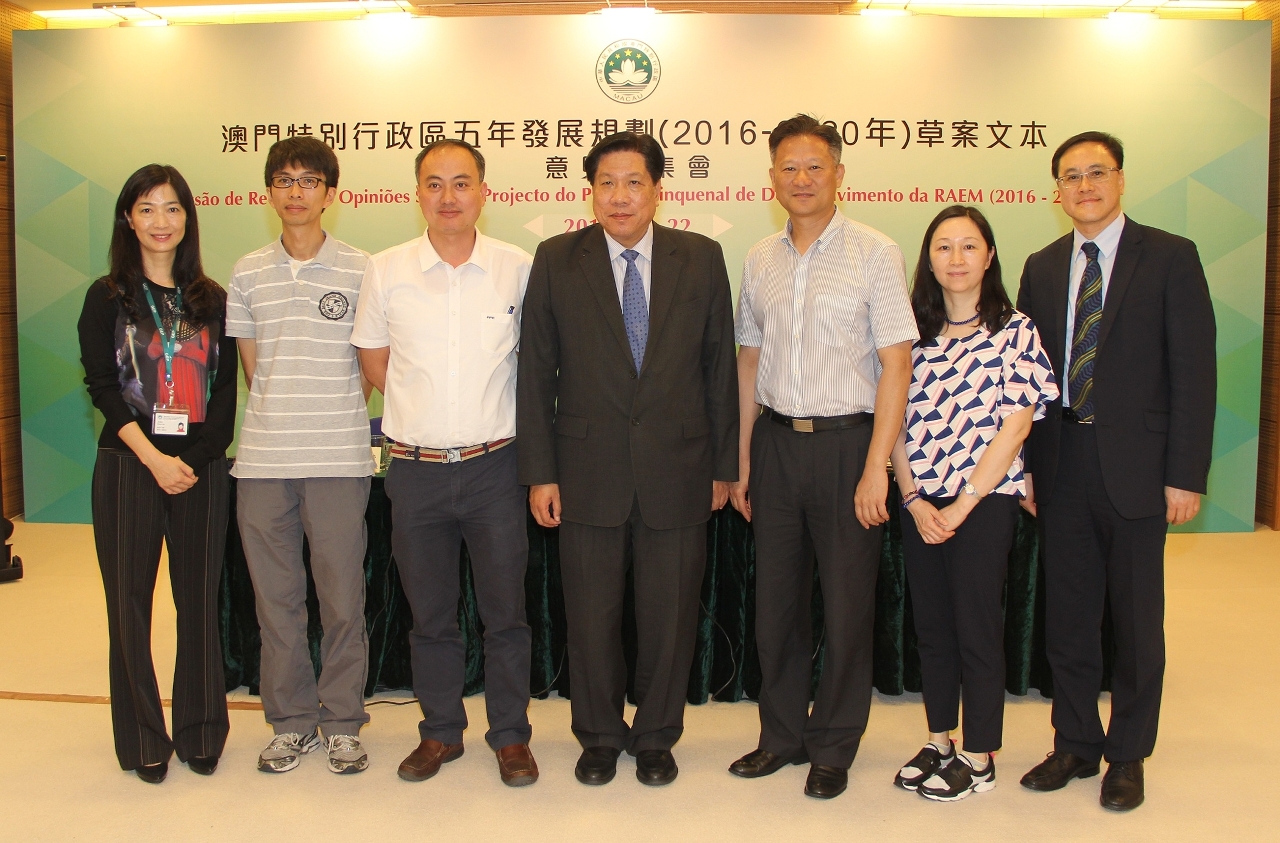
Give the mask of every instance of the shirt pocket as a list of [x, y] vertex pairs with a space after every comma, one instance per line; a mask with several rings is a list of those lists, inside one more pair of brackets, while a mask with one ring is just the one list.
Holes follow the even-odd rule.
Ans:
[[516, 333], [517, 325], [514, 313], [497, 312], [481, 313], [481, 347], [485, 352], [504, 355], [510, 352], [515, 346], [517, 337]]

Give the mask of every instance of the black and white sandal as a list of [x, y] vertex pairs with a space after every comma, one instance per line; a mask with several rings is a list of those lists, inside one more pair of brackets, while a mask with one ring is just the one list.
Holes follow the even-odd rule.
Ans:
[[945, 802], [957, 801], [965, 798], [972, 793], [989, 791], [995, 787], [995, 769], [994, 758], [988, 753], [988, 764], [982, 771], [976, 771], [972, 766], [972, 762], [965, 755], [959, 755], [934, 775], [918, 785], [917, 792], [920, 796], [936, 801]]
[[894, 779], [894, 785], [903, 789], [916, 791], [920, 784], [932, 776], [956, 757], [954, 741], [949, 741], [949, 752], [945, 756], [932, 743], [926, 744], [918, 754], [899, 770]]

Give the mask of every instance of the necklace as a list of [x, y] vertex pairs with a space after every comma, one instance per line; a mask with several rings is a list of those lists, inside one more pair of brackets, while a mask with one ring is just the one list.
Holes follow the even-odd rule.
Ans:
[[976, 311], [974, 315], [966, 319], [959, 321], [954, 321], [947, 319], [948, 324], [952, 326], [962, 326], [972, 322], [978, 319], [979, 315]]

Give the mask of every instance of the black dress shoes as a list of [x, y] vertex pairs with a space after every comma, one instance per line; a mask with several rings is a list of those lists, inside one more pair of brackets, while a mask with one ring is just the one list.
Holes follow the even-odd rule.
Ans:
[[1104, 808], [1115, 811], [1129, 811], [1141, 805], [1144, 800], [1144, 762], [1140, 760], [1127, 762], [1111, 763], [1103, 779], [1100, 796], [1100, 803]]
[[621, 750], [616, 748], [604, 746], [586, 748], [582, 753], [575, 768], [575, 775], [579, 782], [588, 785], [604, 785], [611, 781], [616, 775], [616, 762]]
[[1087, 778], [1097, 775], [1099, 771], [1098, 761], [1089, 761], [1069, 753], [1055, 751], [1049, 754], [1044, 761], [1034, 767], [1019, 780], [1022, 786], [1035, 791], [1047, 792], [1064, 788], [1073, 778]]
[[187, 760], [189, 769], [193, 772], [206, 776], [212, 775], [215, 771], [219, 762], [219, 758], [214, 756], [193, 756]]
[[134, 769], [139, 779], [152, 784], [158, 784], [164, 781], [167, 775], [168, 767], [167, 762], [161, 762], [157, 764], [142, 765]]
[[807, 796], [825, 799], [837, 797], [847, 789], [848, 774], [847, 769], [821, 765], [812, 765], [806, 781], [804, 792]]
[[731, 764], [728, 770], [734, 775], [745, 778], [755, 778], [771, 775], [787, 765], [805, 763], [801, 761], [790, 760], [763, 749], [756, 749]]
[[675, 780], [679, 771], [672, 754], [669, 750], [642, 750], [636, 753], [636, 777], [643, 784], [653, 786], [659, 786], [668, 784]]

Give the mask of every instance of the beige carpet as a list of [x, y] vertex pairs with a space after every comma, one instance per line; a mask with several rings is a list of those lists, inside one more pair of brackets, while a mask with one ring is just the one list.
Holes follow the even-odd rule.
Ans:
[[[974, 840], [1274, 841], [1280, 838], [1268, 798], [1271, 754], [1261, 749], [1280, 696], [1280, 534], [1265, 530], [1246, 535], [1171, 536], [1167, 563], [1169, 664], [1159, 747], [1148, 763], [1148, 803], [1130, 815], [1112, 815], [1097, 806], [1098, 779], [1078, 782], [1055, 794], [1032, 794], [1017, 786], [1017, 778], [1052, 746], [1048, 703], [1036, 697], [1009, 699], [997, 789], [953, 805], [934, 804], [891, 787], [893, 773], [923, 742], [924, 722], [919, 696], [877, 697], [848, 793], [827, 803], [803, 797], [804, 768], [792, 767], [764, 780], [741, 781], [726, 773], [726, 764], [755, 745], [758, 711], [749, 703], [689, 707], [685, 737], [675, 749], [681, 776], [668, 788], [648, 789], [634, 780], [634, 764], [623, 756], [616, 781], [602, 789], [580, 786], [572, 775], [578, 748], [569, 731], [569, 705], [563, 700], [534, 701], [530, 709], [542, 779], [531, 788], [506, 789], [483, 741], [484, 698], [469, 698], [468, 753], [427, 783], [408, 784], [395, 777], [396, 763], [416, 744], [416, 706], [375, 705], [362, 737], [371, 754], [371, 769], [357, 776], [335, 777], [318, 754], [287, 775], [269, 776], [255, 771], [256, 754], [271, 735], [258, 710], [232, 710], [232, 731], [220, 768], [212, 778], [198, 777], [176, 762], [163, 786], [150, 786], [119, 770], [112, 752], [109, 709], [93, 702], [30, 701], [28, 695], [76, 695], [87, 700], [107, 695], [105, 616], [89, 527], [21, 524], [12, 544], [28, 563], [26, 579], [0, 586], [0, 727], [7, 743], [0, 773], [0, 841], [124, 841], [145, 835], [174, 840], [636, 840]], [[173, 655], [173, 611], [163, 571], [157, 595], [155, 650], [162, 693], [168, 694]], [[242, 689], [232, 699], [252, 703]]]

